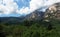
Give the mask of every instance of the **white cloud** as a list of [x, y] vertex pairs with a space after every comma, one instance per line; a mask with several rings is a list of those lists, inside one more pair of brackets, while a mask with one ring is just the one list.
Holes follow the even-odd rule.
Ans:
[[[22, 15], [23, 14], [28, 14], [29, 12], [29, 8], [27, 7], [23, 7], [19, 10], [18, 11], [18, 7], [17, 3], [12, 0], [0, 0], [1, 1], [0, 6], [0, 12], [1, 10], [0, 15], [2, 14], [6, 14], [7, 15], [15, 11], [20, 14]], [[6, 6], [3, 5], [4, 3], [5, 5]], [[18, 1], [19, 0], [17, 0], [17, 1]], [[3, 3], [3, 4], [2, 5], [2, 3]]]
[[31, 0], [30, 3], [30, 11], [33, 11], [42, 6], [43, 2], [43, 0]]
[[[0, 4], [0, 11], [2, 11], [2, 13], [0, 13], [1, 14], [9, 14], [17, 9], [18, 9], [18, 5], [12, 0], [0, 0], [1, 1], [2, 1]], [[5, 4], [5, 5], [4, 6], [4, 4]]]
[[23, 7], [19, 10], [16, 11], [20, 14], [29, 14], [29, 12], [30, 12], [28, 7]]
[[55, 3], [60, 2], [60, 0], [48, 0], [47, 3], [46, 1], [44, 5], [51, 5]]
[[60, 2], [60, 0], [31, 0], [30, 3], [30, 10], [31, 12], [41, 7], [45, 6], [49, 6], [55, 3]]
[[[14, 2], [14, 0], [0, 0], [0, 12], [1, 10], [0, 15], [3, 14], [9, 14], [15, 11], [20, 14], [28, 14], [33, 11], [41, 7], [45, 6], [49, 6], [55, 3], [60, 2], [60, 0], [31, 0], [30, 3], [30, 8], [28, 7], [23, 7], [19, 10], [18, 11], [18, 6], [16, 2]], [[23, 1], [25, 0], [21, 0]], [[16, 0], [17, 1], [19, 0]], [[5, 5], [4, 6], [4, 4], [5, 4]], [[44, 10], [44, 9], [43, 8], [43, 10]]]

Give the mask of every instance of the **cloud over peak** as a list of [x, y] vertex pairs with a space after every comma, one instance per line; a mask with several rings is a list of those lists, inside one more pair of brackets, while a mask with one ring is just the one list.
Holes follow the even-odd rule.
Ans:
[[39, 8], [47, 6], [47, 7], [55, 3], [60, 2], [60, 0], [31, 0], [30, 3], [30, 11], [33, 11]]
[[[47, 7], [55, 3], [60, 2], [60, 0], [0, 0], [0, 16], [3, 14], [8, 15], [14, 12], [15, 12], [21, 15], [24, 14], [30, 14], [28, 13], [32, 12], [37, 9], [43, 7]], [[44, 10], [44, 12], [46, 8], [44, 8], [40, 11]], [[18, 2], [13, 2], [16, 1]], [[21, 6], [21, 7], [20, 8], [20, 6]]]

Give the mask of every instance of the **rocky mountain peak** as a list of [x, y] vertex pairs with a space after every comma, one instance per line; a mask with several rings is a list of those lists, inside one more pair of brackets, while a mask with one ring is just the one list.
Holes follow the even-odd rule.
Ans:
[[28, 20], [39, 20], [47, 18], [59, 18], [60, 20], [60, 3], [56, 3], [52, 5], [47, 8], [45, 12], [39, 11], [38, 10], [38, 9], [33, 12], [32, 13], [27, 15], [26, 18]]
[[50, 14], [51, 17], [49, 18], [55, 18], [60, 19], [60, 3], [56, 3], [52, 5], [46, 10], [44, 17], [45, 15], [45, 18], [49, 17]]
[[26, 17], [27, 20], [41, 20], [43, 18], [44, 12], [43, 12], [36, 10], [35, 11], [28, 15]]

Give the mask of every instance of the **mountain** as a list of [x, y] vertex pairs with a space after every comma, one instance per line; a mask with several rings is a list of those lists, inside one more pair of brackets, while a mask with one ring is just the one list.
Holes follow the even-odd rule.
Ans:
[[59, 19], [60, 19], [60, 2], [58, 3], [56, 3], [50, 6], [46, 11], [44, 17], [45, 15], [45, 18], [49, 17], [50, 14], [50, 18]]
[[44, 13], [44, 12], [36, 10], [35, 11], [25, 16], [25, 20], [34, 20], [32, 21], [36, 20], [40, 20], [43, 19]]
[[20, 16], [22, 17], [0, 17], [0, 25], [2, 23], [13, 24], [18, 24], [22, 22], [24, 18], [24, 16]]
[[[28, 20], [31, 21], [31, 20], [35, 21], [36, 19], [36, 21], [41, 20], [47, 18], [49, 18], [47, 17], [51, 18], [55, 18], [60, 19], [60, 3], [56, 3], [52, 5], [47, 8], [45, 12], [41, 11], [42, 10], [38, 11], [40, 10], [38, 9], [25, 16], [15, 17], [0, 17], [0, 23], [6, 23], [13, 24], [17, 24], [23, 22], [24, 20]], [[48, 16], [52, 16], [50, 17]]]
[[0, 17], [0, 23], [4, 23], [13, 24], [18, 24], [24, 21], [25, 20], [29, 20], [29, 21], [33, 20], [33, 21], [37, 20], [41, 20], [43, 18], [44, 12], [36, 10], [35, 11], [25, 16], [15, 17]]
[[[45, 12], [44, 11], [42, 11], [40, 9], [42, 9], [41, 8], [34, 11], [34, 12], [31, 13], [31, 14], [26, 15], [25, 20], [32, 20], [35, 21], [35, 20], [42, 20], [42, 19], [46, 19], [46, 18], [54, 18], [54, 19], [60, 19], [60, 2], [56, 3], [48, 7], [43, 7], [44, 9], [47, 8]], [[40, 10], [40, 11], [39, 10]]]

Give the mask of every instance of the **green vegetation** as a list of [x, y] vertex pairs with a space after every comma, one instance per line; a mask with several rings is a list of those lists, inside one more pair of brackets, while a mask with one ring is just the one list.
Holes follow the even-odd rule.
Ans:
[[[60, 20], [54, 19], [53, 14], [49, 14], [51, 13], [47, 14], [48, 16], [48, 17], [41, 20], [34, 20], [36, 21], [30, 20], [24, 20], [24, 21], [20, 23], [18, 22], [13, 24], [14, 20], [13, 22], [7, 22], [9, 23], [5, 22], [1, 22], [0, 25], [0, 37], [60, 37]], [[51, 19], [51, 17], [52, 17], [52, 18]], [[49, 21], [46, 21], [47, 20]]]
[[17, 25], [11, 24], [13, 25], [9, 25], [4, 23], [0, 24], [0, 37], [3, 37], [1, 36], [6, 37], [60, 37], [60, 21], [58, 20], [54, 20], [51, 22], [39, 21], [38, 22], [32, 21], [26, 21], [28, 20], [24, 21], [23, 23]]

